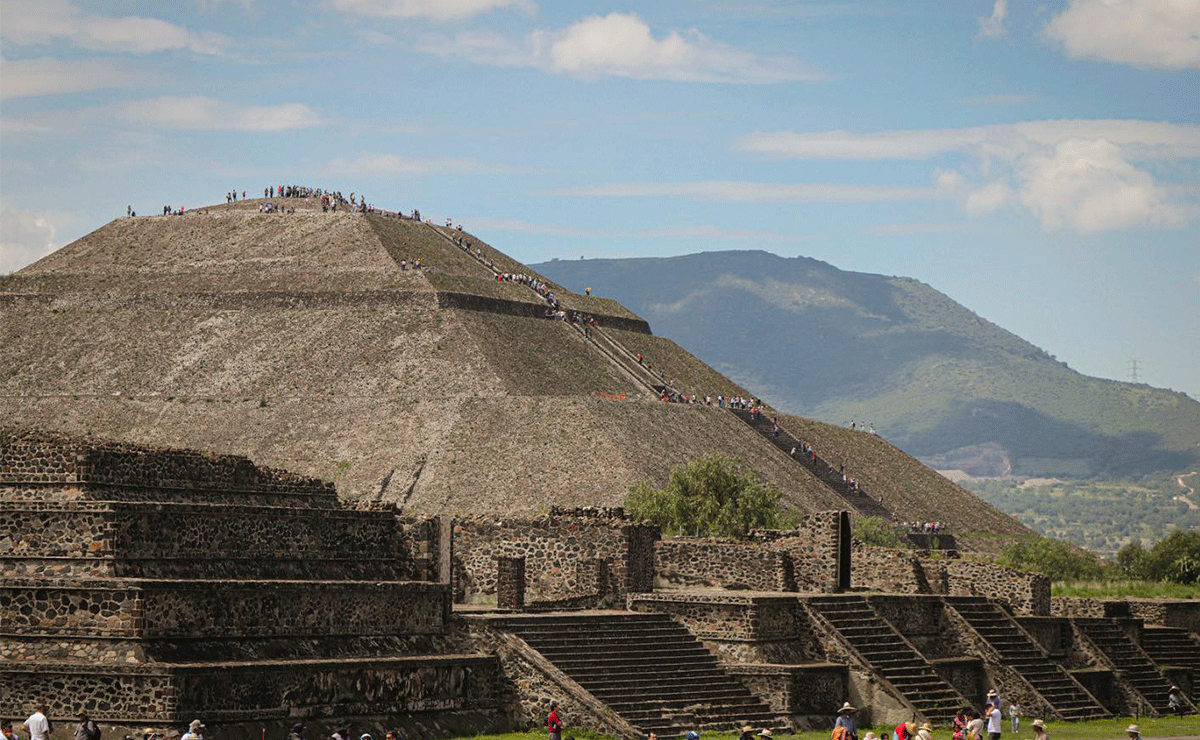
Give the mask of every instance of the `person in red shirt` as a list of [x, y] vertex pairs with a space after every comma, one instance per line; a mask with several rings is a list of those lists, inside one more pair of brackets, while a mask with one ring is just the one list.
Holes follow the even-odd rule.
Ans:
[[911, 740], [916, 737], [916, 725], [912, 722], [904, 722], [896, 726], [895, 731], [895, 736], [896, 740]]
[[562, 724], [558, 714], [558, 704], [552, 703], [550, 712], [547, 719], [547, 724], [549, 735], [549, 740], [562, 740]]

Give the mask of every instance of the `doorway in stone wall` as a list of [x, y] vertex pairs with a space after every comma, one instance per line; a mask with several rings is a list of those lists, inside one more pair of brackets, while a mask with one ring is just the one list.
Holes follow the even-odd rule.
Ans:
[[843, 592], [850, 590], [851, 584], [851, 523], [849, 510], [840, 512], [837, 541], [838, 565], [837, 569], [838, 591]]

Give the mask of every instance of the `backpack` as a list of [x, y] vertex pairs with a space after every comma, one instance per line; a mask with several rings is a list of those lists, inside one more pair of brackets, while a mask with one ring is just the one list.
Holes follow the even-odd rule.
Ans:
[[847, 735], [846, 727], [838, 725], [840, 726], [835, 727], [833, 731], [831, 736], [831, 740], [848, 740]]

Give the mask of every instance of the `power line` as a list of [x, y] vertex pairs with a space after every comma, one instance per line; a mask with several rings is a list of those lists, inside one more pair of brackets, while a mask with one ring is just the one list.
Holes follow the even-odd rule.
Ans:
[[1129, 364], [1129, 374], [1130, 382], [1137, 383], [1139, 382], [1139, 370], [1138, 370], [1140, 361], [1139, 358], [1129, 358], [1128, 362]]

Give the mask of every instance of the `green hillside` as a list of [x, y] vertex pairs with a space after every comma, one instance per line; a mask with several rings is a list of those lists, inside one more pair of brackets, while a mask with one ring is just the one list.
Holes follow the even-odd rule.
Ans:
[[663, 259], [552, 261], [534, 268], [573, 290], [589, 285], [648, 319], [657, 334], [670, 337], [708, 364], [786, 411], [838, 424], [865, 423], [913, 455], [932, 458], [978, 444], [1000, 454], [975, 454], [970, 450], [946, 458], [978, 475], [1014, 474], [1127, 475], [1187, 469], [1200, 451], [1200, 404], [1183, 393], [1090, 377], [1074, 371], [1045, 351], [979, 316], [929, 286], [913, 279], [843, 271], [813, 258], [784, 258], [760, 251], [706, 253]]

